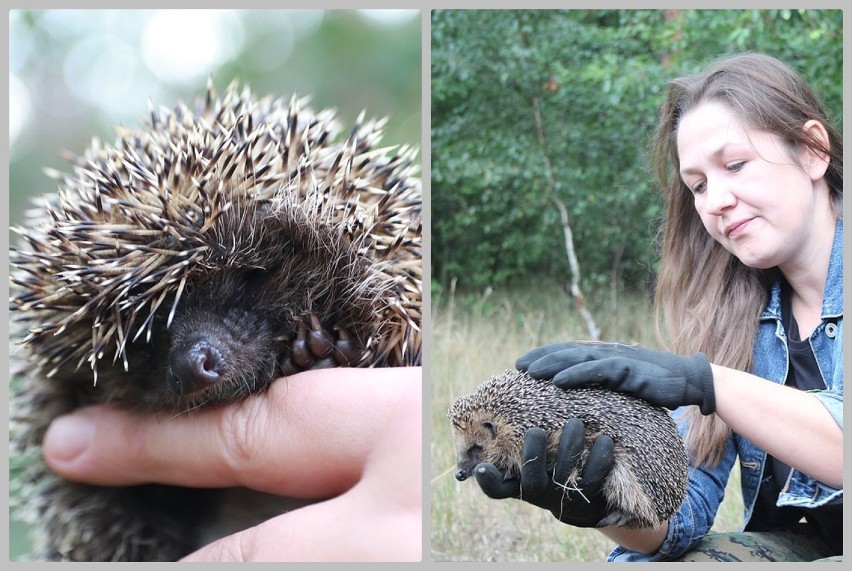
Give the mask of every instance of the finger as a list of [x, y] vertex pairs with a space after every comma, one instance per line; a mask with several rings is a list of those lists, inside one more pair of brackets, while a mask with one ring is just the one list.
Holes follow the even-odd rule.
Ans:
[[611, 357], [577, 364], [563, 370], [554, 376], [553, 381], [556, 386], [565, 389], [591, 384], [598, 384], [612, 390], [626, 392], [641, 396], [649, 391], [656, 392], [658, 386], [666, 383], [672, 376], [671, 372], [653, 363], [622, 357]]
[[295, 497], [325, 497], [341, 492], [357, 481], [373, 444], [397, 425], [407, 425], [420, 418], [421, 374], [420, 368], [380, 369], [325, 369], [276, 380], [267, 392], [231, 405], [179, 416], [141, 416], [101, 405], [90, 407], [53, 422], [45, 437], [44, 456], [50, 467], [66, 478], [102, 485], [130, 485], [153, 482], [200, 487], [242, 486]]
[[614, 440], [608, 435], [600, 435], [594, 442], [587, 457], [580, 481], [580, 488], [590, 495], [596, 494], [602, 487], [614, 464]]
[[600, 360], [586, 361], [578, 360], [570, 364], [566, 358], [566, 365], [553, 373], [552, 378], [555, 385], [560, 388], [565, 389], [574, 388], [589, 384], [600, 384], [612, 389], [611, 379], [608, 374], [613, 369], [605, 366], [606, 359]]
[[484, 493], [493, 499], [519, 498], [520, 494], [520, 480], [516, 478], [512, 478], [506, 479], [503, 473], [498, 470], [495, 466], [489, 463], [481, 463], [474, 468], [474, 475], [477, 482]]
[[350, 492], [331, 500], [311, 505], [273, 518], [256, 526], [218, 540], [185, 557], [182, 561], [252, 562], [269, 562], [302, 561], [306, 562], [357, 561], [420, 561], [422, 557], [422, 510], [396, 508], [392, 510], [379, 510], [366, 491]]
[[515, 366], [519, 370], [526, 371], [533, 362], [551, 353], [573, 347], [576, 343], [566, 342], [561, 343], [556, 343], [542, 346], [529, 351], [516, 360]]
[[522, 452], [521, 481], [521, 497], [530, 500], [540, 497], [548, 487], [549, 481], [546, 464], [547, 448], [547, 433], [539, 427], [532, 427], [525, 434]]
[[550, 353], [542, 357], [531, 363], [528, 370], [528, 374], [533, 377], [543, 379], [552, 378], [565, 369], [580, 364], [602, 358], [604, 354], [580, 345], [575, 345], [573, 347]]
[[578, 418], [573, 418], [565, 423], [560, 438], [556, 464], [554, 470], [554, 481], [561, 484], [565, 484], [576, 468], [580, 460], [585, 444], [585, 427], [583, 422]]
[[649, 352], [638, 347], [619, 343], [581, 342], [550, 345], [550, 350], [541, 352], [536, 359], [528, 364], [527, 371], [530, 375], [536, 378], [552, 378], [565, 369], [581, 363], [603, 360], [613, 357], [623, 356], [632, 359], [654, 361], [648, 356]]

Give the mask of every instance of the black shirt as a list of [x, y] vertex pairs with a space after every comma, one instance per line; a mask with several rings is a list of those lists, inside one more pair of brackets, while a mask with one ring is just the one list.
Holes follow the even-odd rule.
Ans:
[[[804, 517], [807, 524], [822, 538], [835, 554], [842, 554], [842, 504], [827, 505], [816, 508], [802, 508], [790, 506], [777, 507], [776, 502], [783, 486], [786, 482], [791, 471], [791, 467], [768, 454], [763, 476], [752, 516], [746, 527], [749, 531], [765, 531], [783, 529], [796, 524]], [[801, 339], [796, 320], [792, 314], [790, 286], [782, 280], [781, 301], [782, 323], [787, 334], [789, 360], [787, 377], [784, 384], [804, 391], [827, 388], [821, 374], [812, 348], [808, 339]]]

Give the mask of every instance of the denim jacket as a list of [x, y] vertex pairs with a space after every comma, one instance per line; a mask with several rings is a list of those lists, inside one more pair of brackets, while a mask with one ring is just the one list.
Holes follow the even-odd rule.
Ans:
[[[737, 433], [728, 440], [723, 460], [714, 468], [690, 466], [687, 498], [670, 520], [667, 536], [656, 553], [642, 554], [619, 546], [609, 556], [608, 561], [651, 561], [672, 559], [693, 548], [711, 528], [715, 515], [724, 495], [725, 487], [734, 462], [739, 455], [744, 506], [744, 525], [751, 518], [767, 456], [765, 452]], [[812, 391], [843, 430], [843, 335], [842, 330], [843, 264], [843, 219], [837, 222], [826, 285], [820, 324], [814, 329], [809, 338], [827, 390]], [[781, 322], [780, 282], [772, 286], [767, 306], [761, 316], [754, 347], [755, 363], [754, 374], [775, 383], [783, 384], [787, 375], [788, 359], [786, 334]], [[819, 482], [793, 468], [778, 500], [778, 506], [815, 507], [843, 502], [843, 492]]]

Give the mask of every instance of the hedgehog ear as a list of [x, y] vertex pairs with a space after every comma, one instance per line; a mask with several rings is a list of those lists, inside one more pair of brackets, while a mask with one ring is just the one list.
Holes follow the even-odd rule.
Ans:
[[482, 426], [488, 430], [491, 434], [492, 438], [496, 439], [497, 435], [496, 429], [493, 423], [489, 421], [483, 421]]

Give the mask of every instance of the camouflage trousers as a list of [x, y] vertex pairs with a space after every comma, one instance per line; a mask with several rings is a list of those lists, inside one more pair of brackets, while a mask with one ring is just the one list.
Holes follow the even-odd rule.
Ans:
[[789, 531], [720, 533], [710, 533], [693, 549], [676, 560], [692, 562], [708, 561], [723, 562], [751, 561], [782, 562], [842, 561], [842, 556], [833, 555], [823, 541], [808, 531]]

